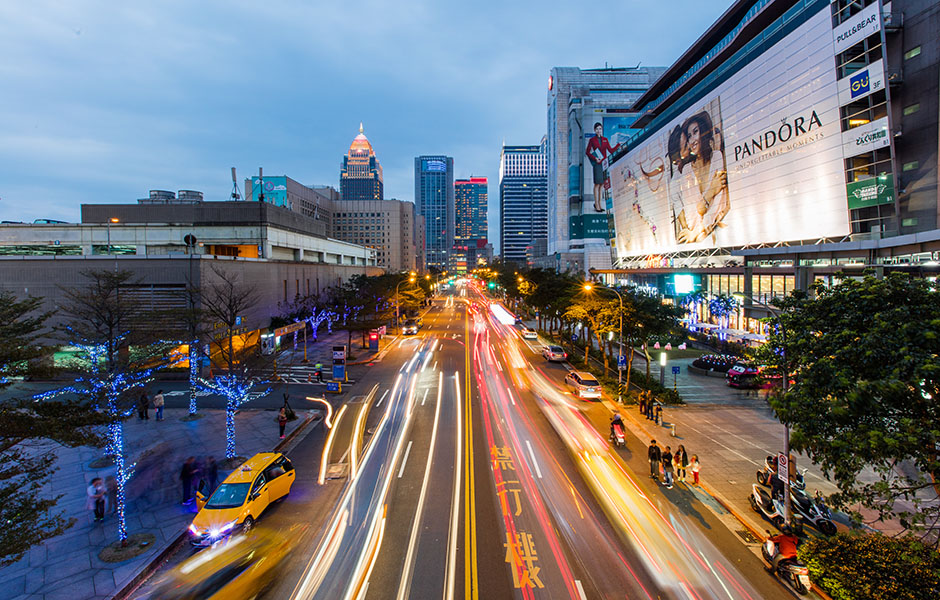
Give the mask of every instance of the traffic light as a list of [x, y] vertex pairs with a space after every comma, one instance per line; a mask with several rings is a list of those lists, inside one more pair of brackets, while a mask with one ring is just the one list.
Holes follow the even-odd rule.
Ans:
[[491, 289], [494, 289], [496, 286], [495, 282], [492, 282], [492, 281], [488, 283], [488, 287]]

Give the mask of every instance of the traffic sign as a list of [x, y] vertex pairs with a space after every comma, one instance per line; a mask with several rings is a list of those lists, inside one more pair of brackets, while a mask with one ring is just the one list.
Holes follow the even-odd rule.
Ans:
[[346, 348], [344, 344], [340, 346], [332, 346], [332, 356], [334, 360], [342, 359], [346, 359]]
[[326, 383], [328, 392], [341, 392], [341, 386], [340, 381], [329, 381]]
[[571, 340], [572, 342], [576, 342], [577, 340], [577, 335], [573, 334], [572, 333]]
[[627, 365], [626, 358], [624, 355], [618, 355], [618, 368], [621, 370], [625, 369]]
[[675, 376], [676, 375], [680, 374], [681, 370], [681, 367], [679, 366], [673, 366], [672, 368], [672, 372]]
[[788, 457], [782, 452], [778, 454], [777, 460], [778, 476], [781, 480], [786, 481], [789, 475], [788, 462]]
[[303, 321], [299, 321], [301, 322], [296, 322], [289, 325], [278, 328], [276, 328], [274, 334], [276, 337], [280, 337], [296, 331], [299, 331], [305, 328], [307, 322]]

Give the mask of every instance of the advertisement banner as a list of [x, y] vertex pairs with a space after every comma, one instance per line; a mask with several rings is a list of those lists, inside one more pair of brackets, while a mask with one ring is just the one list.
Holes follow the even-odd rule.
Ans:
[[583, 134], [583, 149], [580, 154], [580, 160], [583, 165], [583, 196], [586, 200], [587, 211], [591, 209], [590, 201], [593, 197], [597, 186], [601, 186], [601, 196], [605, 195], [605, 190], [610, 190], [609, 169], [608, 160], [613, 151], [623, 145], [636, 130], [630, 130], [637, 117], [635, 113], [622, 114], [616, 112], [624, 109], [593, 108], [593, 112], [587, 112], [582, 116]]
[[870, 123], [853, 128], [843, 133], [843, 153], [846, 158], [888, 146], [890, 143], [887, 116]]
[[791, 240], [815, 239], [849, 233], [837, 81], [833, 66], [831, 20], [827, 9], [811, 17], [802, 28], [755, 58], [699, 100], [637, 142], [610, 166], [617, 256], [623, 257]]
[[838, 55], [869, 36], [879, 32], [882, 24], [880, 2], [875, 2], [832, 29], [834, 53]]
[[874, 92], [884, 89], [885, 85], [885, 74], [883, 61], [879, 59], [856, 73], [842, 79], [838, 81], [840, 105], [845, 106], [854, 101], [862, 99]]
[[894, 204], [894, 194], [893, 175], [889, 173], [847, 184], [848, 205], [850, 209], [857, 209], [886, 204]]
[[264, 199], [265, 202], [279, 206], [287, 206], [287, 189], [285, 176], [278, 176], [264, 177], [263, 181], [257, 176], [252, 176], [251, 181], [251, 200], [259, 201], [263, 189]]

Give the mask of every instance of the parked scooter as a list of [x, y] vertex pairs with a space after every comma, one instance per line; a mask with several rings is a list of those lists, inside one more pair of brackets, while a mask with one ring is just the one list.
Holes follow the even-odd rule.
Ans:
[[625, 447], [625, 436], [622, 424], [618, 423], [612, 423], [613, 432], [612, 441], [616, 447]]
[[[774, 524], [778, 529], [782, 529], [785, 524], [784, 509], [782, 499], [774, 498], [764, 489], [756, 484], [752, 484], [752, 493], [749, 498], [749, 501], [753, 510], [760, 513]], [[803, 517], [799, 514], [792, 514], [791, 527], [795, 533], [801, 534], [803, 530]]]
[[814, 497], [810, 497], [805, 490], [797, 490], [791, 488], [791, 505], [795, 512], [803, 517], [803, 521], [810, 524], [825, 535], [830, 536], [835, 534], [837, 529], [832, 519], [832, 514], [830, 510], [823, 501], [821, 493], [817, 490]]
[[[776, 573], [780, 578], [784, 580], [796, 591], [802, 595], [807, 595], [811, 585], [808, 568], [796, 559], [782, 559], [777, 567]], [[776, 543], [771, 539], [767, 539], [762, 545], [762, 555], [765, 561], [772, 567], [773, 565], [773, 557], [778, 551]]]
[[[773, 455], [768, 455], [765, 460], [765, 466], [760, 470], [758, 470], [756, 476], [758, 483], [765, 486], [770, 486], [770, 477], [777, 472], [777, 457]], [[808, 469], [804, 468], [798, 470], [795, 476], [791, 481], [791, 489], [805, 490], [805, 480], [804, 476]]]

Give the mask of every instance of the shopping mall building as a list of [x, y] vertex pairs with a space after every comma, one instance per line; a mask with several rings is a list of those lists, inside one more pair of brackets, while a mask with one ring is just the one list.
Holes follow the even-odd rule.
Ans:
[[[934, 278], [940, 269], [940, 203], [938, 199], [938, 80], [940, 76], [940, 3], [932, 0], [737, 0], [635, 103], [638, 114], [629, 141], [608, 159], [614, 226], [611, 233], [612, 269], [591, 270], [609, 283], [645, 286], [675, 300], [695, 289], [710, 295], [741, 293], [763, 302], [819, 281], [829, 284], [852, 273], [903, 271]], [[731, 327], [754, 331], [765, 312], [753, 306], [735, 311]]]

